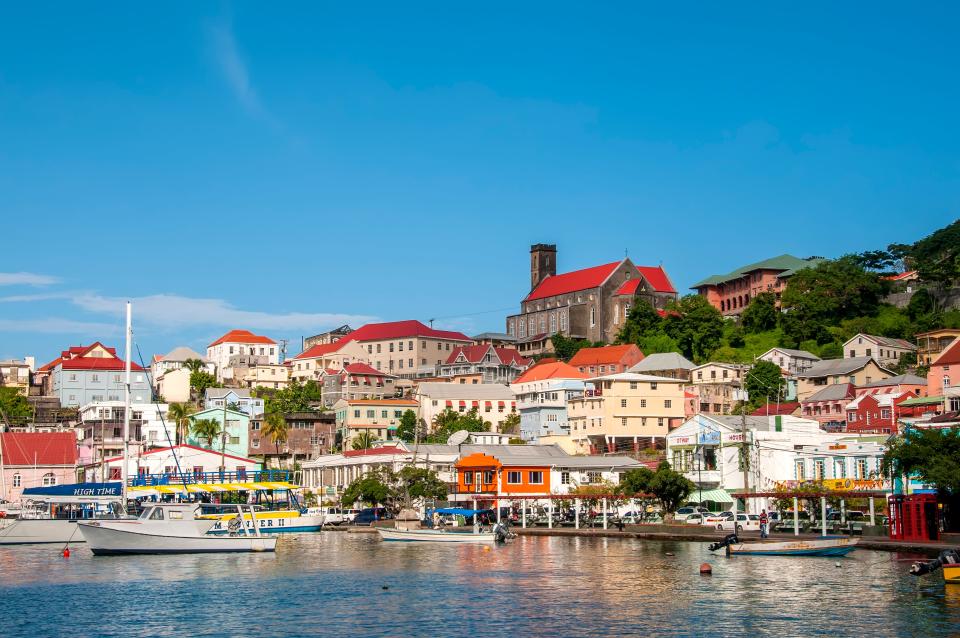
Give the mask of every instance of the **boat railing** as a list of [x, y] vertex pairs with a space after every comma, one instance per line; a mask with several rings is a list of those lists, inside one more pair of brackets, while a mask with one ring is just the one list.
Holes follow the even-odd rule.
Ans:
[[203, 484], [236, 483], [291, 482], [293, 475], [293, 471], [273, 469], [269, 470], [249, 471], [238, 472], [234, 471], [190, 472], [174, 472], [155, 474], [140, 474], [132, 477], [128, 480], [130, 486], [155, 486], [203, 483]]

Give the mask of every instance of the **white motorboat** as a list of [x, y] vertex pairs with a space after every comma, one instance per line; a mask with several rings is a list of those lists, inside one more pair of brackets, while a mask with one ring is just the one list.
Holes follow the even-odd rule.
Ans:
[[443, 529], [415, 529], [405, 530], [377, 527], [376, 529], [382, 540], [387, 541], [407, 541], [458, 543], [493, 543], [497, 541], [497, 532], [450, 531]]
[[[237, 514], [228, 526], [230, 531], [230, 536], [217, 536], [205, 534], [216, 524], [216, 519], [203, 519], [198, 517], [201, 503], [148, 503], [138, 519], [130, 521], [95, 521], [79, 523], [79, 527], [91, 550], [96, 555], [135, 554], [170, 554], [238, 552], [273, 552], [278, 538], [261, 535], [254, 510], [246, 505], [237, 505]], [[242, 526], [241, 520], [248, 512], [253, 518], [253, 530]]]
[[83, 542], [83, 537], [79, 531], [77, 523], [82, 520], [118, 520], [126, 517], [121, 506], [121, 483], [81, 483], [52, 486], [28, 488], [23, 491], [25, 505], [20, 509], [18, 518], [0, 520], [0, 545], [47, 543], [65, 544], [71, 542]]
[[[268, 534], [314, 532], [320, 531], [325, 521], [325, 517], [321, 508], [264, 510], [255, 505], [257, 522], [261, 533]], [[203, 518], [211, 518], [215, 520], [215, 524], [208, 533], [213, 534], [227, 534], [229, 522], [235, 517], [235, 513], [221, 514], [204, 515]], [[244, 527], [253, 530], [253, 515], [245, 513], [243, 517]]]
[[826, 536], [814, 539], [802, 539], [781, 541], [777, 540], [761, 540], [750, 542], [741, 542], [736, 534], [730, 534], [722, 540], [712, 544], [707, 548], [711, 551], [725, 550], [727, 556], [740, 555], [779, 556], [844, 556], [855, 549], [859, 539], [843, 536]]

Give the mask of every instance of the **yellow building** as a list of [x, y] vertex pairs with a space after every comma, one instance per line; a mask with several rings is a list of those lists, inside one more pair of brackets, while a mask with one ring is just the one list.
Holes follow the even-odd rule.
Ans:
[[352, 450], [352, 441], [362, 432], [370, 433], [372, 440], [390, 441], [396, 439], [395, 432], [405, 411], [412, 410], [415, 414], [419, 414], [419, 402], [409, 399], [359, 399], [347, 400], [341, 399], [334, 404], [337, 430], [341, 438], [343, 450]]
[[567, 406], [570, 434], [579, 453], [596, 454], [665, 446], [665, 438], [670, 429], [684, 421], [684, 380], [625, 372], [590, 379], [584, 396], [568, 400]]

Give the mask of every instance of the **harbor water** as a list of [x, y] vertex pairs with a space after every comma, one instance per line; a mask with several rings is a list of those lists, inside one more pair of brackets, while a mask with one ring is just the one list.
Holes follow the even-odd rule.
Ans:
[[[74, 546], [70, 558], [62, 558], [57, 546], [0, 546], [0, 619], [4, 638], [43, 636], [268, 636], [332, 635], [369, 636], [623, 636], [646, 635], [683, 636], [945, 636], [960, 631], [960, 588], [944, 585], [940, 577], [915, 578], [908, 574], [908, 555], [859, 550], [844, 558], [721, 557], [708, 554], [704, 544], [609, 538], [521, 537], [505, 546], [384, 543], [375, 535], [326, 532], [282, 537], [275, 554], [95, 557], [81, 544]], [[713, 565], [713, 576], [700, 576], [698, 568], [703, 561]]]

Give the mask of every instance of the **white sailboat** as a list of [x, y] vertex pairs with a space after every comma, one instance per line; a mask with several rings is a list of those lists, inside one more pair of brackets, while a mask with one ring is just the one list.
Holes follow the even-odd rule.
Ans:
[[277, 537], [261, 535], [255, 516], [253, 530], [243, 527], [239, 521], [247, 514], [254, 514], [252, 507], [245, 505], [237, 505], [237, 515], [229, 536], [206, 535], [216, 520], [198, 518], [201, 503], [149, 503], [138, 519], [129, 520], [79, 522], [79, 528], [94, 555], [216, 553], [233, 552], [271, 552], [275, 550]]

